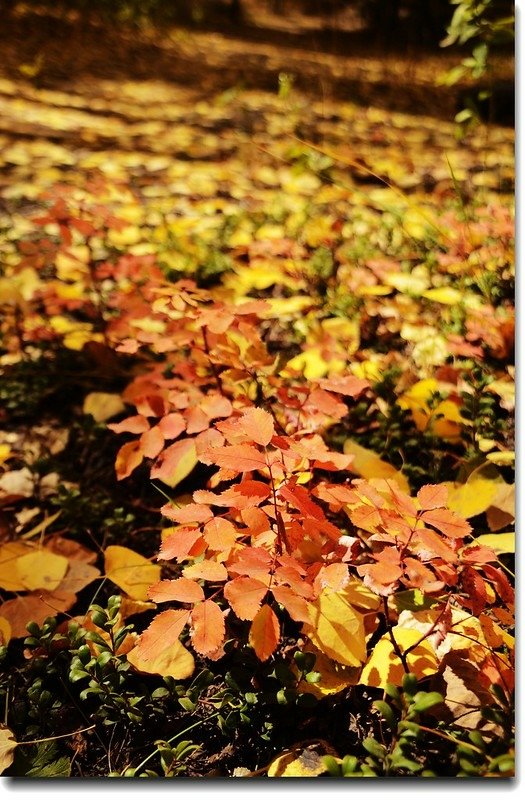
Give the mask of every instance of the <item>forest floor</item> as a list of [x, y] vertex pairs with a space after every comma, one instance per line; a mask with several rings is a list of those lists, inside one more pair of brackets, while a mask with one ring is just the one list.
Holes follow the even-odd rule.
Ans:
[[[110, 348], [115, 308], [102, 309], [101, 298], [115, 278], [124, 286], [136, 263], [147, 274], [154, 260], [169, 279], [190, 278], [222, 300], [265, 299], [273, 309], [260, 325], [268, 350], [315, 382], [344, 368], [371, 385], [367, 409], [355, 406], [349, 420], [331, 427], [330, 444], [339, 450], [348, 436], [384, 460], [355, 472], [365, 478], [395, 474], [412, 493], [426, 484], [448, 483], [457, 513], [470, 520], [476, 535], [504, 536], [497, 551], [507, 568], [511, 561], [513, 430], [513, 253], [514, 131], [501, 126], [479, 126], [460, 139], [453, 120], [457, 97], [435, 83], [436, 75], [454, 64], [453, 54], [365, 53], [361, 44], [350, 55], [309, 46], [319, 35], [305, 29], [299, 43], [285, 27], [269, 43], [262, 34], [179, 29], [122, 33], [95, 22], [85, 28], [70, 20], [45, 15], [13, 18], [0, 31], [3, 60], [0, 70], [0, 298], [3, 309], [0, 407], [0, 542], [16, 549], [0, 562], [0, 638], [10, 639], [0, 690], [8, 723], [20, 742], [65, 735], [48, 746], [19, 747], [10, 774], [42, 776], [123, 774], [148, 764], [160, 775], [266, 775], [269, 762], [287, 748], [316, 746], [324, 755], [358, 753], [365, 738], [382, 735], [372, 701], [383, 696], [376, 683], [347, 686], [343, 698], [321, 684], [319, 709], [304, 704], [293, 724], [276, 673], [244, 674], [232, 654], [217, 662], [198, 657], [200, 671], [192, 682], [162, 685], [160, 679], [123, 678], [121, 653], [111, 661], [131, 698], [140, 695], [135, 718], [78, 694], [76, 677], [63, 693], [68, 674], [67, 650], [51, 629], [34, 636], [32, 659], [22, 644], [28, 622], [64, 612], [82, 620], [92, 600], [104, 605], [124, 584], [108, 579], [107, 547], [124, 546], [149, 559], [157, 553], [163, 524], [158, 511], [166, 497], [151, 483], [144, 464], [128, 478], [117, 482], [113, 464], [121, 442], [105, 423], [125, 410], [118, 396], [145, 365], [163, 358], [155, 342], [162, 323], [134, 319], [137, 339], [154, 354], [134, 362], [132, 349], [123, 357]], [[52, 590], [30, 579], [14, 584], [9, 565], [38, 541], [70, 565]], [[106, 220], [88, 248], [80, 227], [51, 266], [45, 250], [69, 222], [41, 217], [56, 198], [64, 198], [81, 217]], [[155, 741], [195, 725], [199, 751], [162, 752]], [[459, 769], [439, 735], [429, 741], [426, 765], [430, 770]], [[139, 632], [152, 617], [152, 604], [130, 591], [128, 614]], [[86, 270], [88, 249], [97, 268], [118, 263], [119, 275], [100, 278], [95, 294]], [[207, 473], [199, 468], [176, 489], [184, 494], [202, 488]], [[280, 655], [285, 660], [297, 631], [288, 619]], [[512, 65], [502, 60], [497, 74], [508, 79]], [[496, 769], [489, 757], [478, 769], [489, 775]], [[483, 395], [487, 405], [473, 410], [471, 398]], [[308, 776], [323, 772], [316, 754]], [[487, 697], [469, 699], [477, 713]], [[126, 223], [120, 228], [100, 207]], [[261, 666], [243, 652], [250, 670]], [[513, 626], [502, 612], [505, 634]]]

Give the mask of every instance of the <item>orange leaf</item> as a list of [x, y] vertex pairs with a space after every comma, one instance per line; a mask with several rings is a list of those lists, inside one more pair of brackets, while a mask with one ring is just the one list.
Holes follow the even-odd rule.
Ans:
[[271, 490], [269, 486], [261, 481], [249, 480], [247, 479], [231, 487], [220, 494], [215, 494], [212, 492], [204, 490], [198, 490], [194, 493], [193, 497], [196, 502], [202, 502], [221, 507], [234, 508], [240, 510], [257, 506], [270, 496]]
[[257, 613], [250, 628], [249, 637], [249, 643], [253, 647], [258, 658], [262, 661], [266, 661], [276, 649], [280, 639], [280, 629], [277, 617], [272, 609], [269, 605], [264, 604]]
[[141, 434], [140, 441], [141, 450], [146, 458], [156, 458], [161, 451], [164, 445], [164, 437], [158, 425]]
[[258, 470], [266, 468], [267, 464], [265, 454], [253, 447], [248, 445], [233, 445], [220, 448], [206, 450], [204, 454], [207, 459], [221, 467], [230, 469], [236, 473]]
[[468, 535], [472, 532], [472, 528], [470, 524], [448, 509], [442, 508], [438, 509], [426, 511], [420, 517], [428, 524], [437, 529], [443, 534], [451, 538], [462, 538]]
[[253, 620], [259, 609], [264, 598], [268, 591], [268, 587], [258, 580], [248, 577], [238, 577], [224, 585], [224, 595], [237, 617], [243, 620]]
[[293, 620], [300, 622], [310, 623], [309, 603], [304, 598], [299, 596], [288, 586], [274, 586], [271, 590], [276, 601], [283, 606]]
[[233, 524], [229, 521], [219, 517], [211, 520], [204, 525], [203, 536], [209, 548], [216, 552], [230, 549], [235, 543], [239, 535]]
[[191, 556], [195, 556], [203, 552], [205, 545], [200, 533], [200, 529], [194, 528], [181, 528], [177, 531], [169, 535], [162, 543], [159, 552], [158, 558], [166, 560], [182, 560]]
[[195, 522], [206, 522], [212, 519], [213, 515], [208, 506], [195, 503], [190, 503], [182, 507], [178, 508], [172, 503], [167, 503], [159, 509], [163, 515], [169, 519], [177, 522], [181, 524], [185, 524]]
[[162, 602], [175, 600], [180, 602], [193, 603], [203, 601], [205, 597], [202, 587], [195, 581], [183, 577], [173, 580], [162, 580], [148, 588], [148, 597], [156, 602]]
[[370, 383], [368, 381], [352, 376], [344, 376], [326, 379], [322, 379], [318, 381], [319, 384], [323, 389], [347, 396], [356, 397], [366, 389], [370, 387]]
[[136, 650], [137, 654], [141, 660], [154, 660], [170, 646], [179, 641], [179, 637], [189, 618], [189, 610], [178, 609], [180, 610], [167, 610], [158, 614], [145, 631], [141, 634]]
[[174, 487], [190, 474], [197, 463], [197, 457], [195, 443], [192, 438], [187, 438], [173, 444], [162, 452], [151, 471], [151, 478], [161, 480], [170, 487]]
[[117, 479], [121, 480], [129, 476], [141, 463], [143, 459], [143, 454], [139, 441], [133, 441], [125, 444], [120, 448], [117, 454], [115, 464]]
[[124, 433], [141, 434], [148, 430], [150, 426], [145, 416], [140, 415], [136, 415], [127, 418], [119, 423], [112, 423], [107, 425], [108, 429], [109, 429], [116, 433]]
[[192, 613], [192, 632], [191, 636], [194, 649], [199, 653], [206, 656], [211, 654], [218, 650], [224, 640], [225, 630], [224, 616], [218, 604], [211, 600], [208, 600], [196, 606]]
[[168, 414], [159, 421], [158, 426], [166, 439], [169, 440], [177, 438], [185, 429], [186, 423], [182, 414], [176, 412]]
[[228, 577], [228, 573], [223, 564], [213, 561], [203, 561], [187, 567], [182, 571], [186, 578], [196, 579], [200, 579], [213, 582], [220, 581], [225, 581]]
[[247, 438], [260, 445], [265, 446], [269, 444], [275, 433], [274, 424], [272, 417], [269, 413], [260, 408], [251, 408], [244, 412], [242, 416], [238, 422], [239, 426]]
[[446, 486], [442, 484], [430, 484], [422, 487], [417, 493], [417, 497], [423, 510], [431, 510], [441, 508], [447, 504], [448, 494], [448, 490]]

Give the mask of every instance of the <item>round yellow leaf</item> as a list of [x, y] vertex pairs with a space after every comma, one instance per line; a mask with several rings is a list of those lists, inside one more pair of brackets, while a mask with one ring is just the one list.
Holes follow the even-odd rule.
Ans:
[[148, 597], [147, 592], [148, 587], [160, 579], [161, 567], [154, 565], [147, 559], [130, 549], [122, 546], [113, 545], [106, 548], [105, 553], [105, 572], [107, 577], [133, 599], [147, 601]]
[[179, 680], [185, 679], [193, 674], [195, 668], [195, 664], [193, 656], [180, 642], [175, 642], [157, 655], [152, 659], [144, 660], [138, 653], [138, 648], [136, 647], [127, 654], [127, 660], [137, 671], [149, 674], [154, 674]]
[[62, 556], [45, 549], [39, 549], [21, 556], [17, 560], [17, 572], [26, 590], [43, 589], [50, 591], [57, 589], [68, 569], [68, 559]]

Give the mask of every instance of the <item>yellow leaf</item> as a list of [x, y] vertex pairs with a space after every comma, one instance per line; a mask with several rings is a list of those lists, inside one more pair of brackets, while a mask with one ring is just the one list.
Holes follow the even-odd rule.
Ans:
[[0, 615], [0, 645], [7, 645], [11, 638], [12, 631], [11, 626], [8, 620], [4, 617]]
[[410, 490], [409, 484], [405, 476], [391, 465], [379, 458], [374, 452], [363, 447], [358, 444], [351, 439], [347, 439], [344, 444], [344, 453], [348, 455], [353, 455], [354, 459], [351, 465], [351, 471], [359, 475], [368, 480], [374, 478], [390, 479], [395, 480], [401, 489], [409, 494]]
[[48, 591], [53, 591], [57, 589], [68, 568], [68, 559], [62, 556], [45, 549], [39, 549], [21, 556], [17, 560], [17, 572], [25, 588], [29, 590], [40, 589], [45, 589]]
[[391, 294], [393, 287], [379, 284], [367, 286], [364, 285], [357, 288], [356, 293], [359, 296], [383, 296]]
[[430, 289], [424, 292], [422, 296], [427, 299], [446, 305], [456, 305], [460, 303], [462, 299], [462, 294], [460, 291], [449, 286]]
[[501, 484], [497, 481], [472, 474], [465, 484], [461, 484], [447, 483], [448, 493], [448, 498], [447, 505], [449, 509], [455, 512], [463, 518], [468, 519], [484, 512], [492, 505]]
[[12, 451], [11, 452], [11, 447], [7, 444], [0, 444], [0, 464], [4, 463], [10, 456]]
[[311, 347], [288, 361], [285, 369], [282, 374], [289, 374], [289, 370], [296, 370], [303, 373], [308, 380], [313, 380], [323, 377], [328, 373], [330, 366], [324, 359], [321, 354], [321, 347]]
[[167, 485], [173, 488], [186, 477], [187, 477], [196, 465], [198, 461], [195, 442], [191, 437], [187, 439], [183, 439], [170, 446], [163, 451], [151, 471], [151, 478], [162, 480]]
[[286, 751], [273, 760], [268, 768], [267, 775], [272, 778], [283, 778], [287, 777], [296, 778], [303, 778], [316, 777], [326, 772], [323, 756], [328, 755], [337, 756], [336, 751], [326, 742], [319, 740], [314, 743], [295, 746], [291, 751]]
[[303, 630], [313, 645], [331, 658], [340, 663], [352, 667], [359, 666], [366, 658], [366, 645], [363, 615], [355, 610], [346, 597], [344, 590], [340, 592], [335, 592], [325, 589], [316, 600], [309, 604], [310, 623], [305, 625]]
[[10, 542], [0, 546], [0, 588], [12, 592], [23, 591], [27, 588], [18, 573], [17, 562], [19, 557], [30, 552], [28, 546], [20, 542]]
[[128, 662], [138, 671], [143, 673], [160, 675], [164, 677], [170, 677], [177, 680], [182, 680], [192, 675], [195, 668], [195, 662], [193, 656], [190, 651], [179, 642], [175, 642], [159, 653], [152, 659], [145, 659], [139, 656], [138, 647], [133, 648], [127, 655]]
[[476, 541], [480, 544], [488, 547], [494, 550], [497, 554], [508, 553], [515, 553], [515, 532], [502, 532], [504, 533], [484, 534], [476, 537]]
[[[311, 694], [320, 699], [326, 696], [338, 693], [349, 687], [358, 683], [360, 668], [354, 667], [344, 666], [330, 659], [323, 653], [315, 648], [310, 643], [301, 649], [305, 652], [315, 653], [316, 659], [313, 670], [320, 674], [320, 679], [315, 683], [310, 683], [303, 678], [298, 685], [298, 690], [303, 693]], [[295, 673], [298, 675], [297, 667], [293, 667]]]
[[3, 725], [0, 725], [0, 774], [2, 774], [12, 765], [14, 758], [14, 753], [17, 743], [11, 730]]
[[[389, 635], [384, 635], [375, 646], [371, 655], [362, 672], [359, 683], [384, 689], [387, 683], [391, 683], [397, 686], [401, 686], [405, 672], [402, 662], [396, 654]], [[409, 670], [419, 678], [436, 673], [438, 669], [438, 661], [435, 653], [428, 641], [424, 639], [406, 656]], [[403, 653], [418, 642], [422, 635], [418, 630], [406, 629], [397, 626], [391, 631], [399, 648]]]
[[491, 463], [501, 466], [508, 466], [514, 464], [515, 460], [515, 451], [495, 451], [497, 452], [488, 453], [486, 457]]
[[82, 350], [85, 344], [91, 341], [100, 342], [104, 342], [104, 336], [100, 333], [96, 333], [90, 330], [79, 330], [67, 334], [64, 338], [63, 343], [66, 348], [77, 351]]
[[160, 579], [161, 570], [160, 566], [154, 565], [147, 559], [127, 547], [114, 545], [106, 548], [105, 553], [105, 571], [108, 578], [131, 597], [136, 600], [148, 600], [147, 589]]
[[125, 410], [125, 406], [119, 394], [100, 392], [91, 392], [85, 397], [83, 407], [83, 413], [92, 416], [96, 422], [102, 422], [115, 416]]

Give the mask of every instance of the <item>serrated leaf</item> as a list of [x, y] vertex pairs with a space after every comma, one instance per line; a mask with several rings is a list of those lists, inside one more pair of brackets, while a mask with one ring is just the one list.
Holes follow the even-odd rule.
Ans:
[[156, 602], [177, 601], [187, 603], [194, 603], [204, 600], [204, 593], [202, 587], [195, 581], [184, 577], [173, 580], [163, 580], [149, 587], [148, 592], [148, 597]]
[[221, 646], [224, 640], [225, 632], [225, 625], [223, 613], [217, 603], [211, 600], [207, 600], [194, 607], [191, 617], [192, 630], [191, 635], [192, 645], [197, 652], [205, 656], [210, 655], [217, 651]]
[[252, 623], [249, 634], [249, 643], [253, 647], [258, 658], [262, 661], [266, 661], [273, 653], [277, 647], [280, 639], [280, 629], [279, 622], [272, 608], [265, 603], [259, 610], [255, 616]]
[[153, 564], [147, 559], [127, 547], [112, 545], [107, 547], [104, 553], [105, 575], [132, 598], [138, 600], [148, 600], [148, 588], [159, 580], [161, 571], [160, 567]]
[[243, 620], [253, 620], [259, 609], [264, 598], [268, 591], [268, 587], [260, 581], [249, 577], [239, 576], [225, 584], [224, 591], [224, 595], [237, 617]]
[[189, 611], [185, 610], [167, 610], [157, 615], [146, 630], [141, 634], [136, 650], [136, 656], [142, 660], [147, 661], [153, 661], [162, 655], [166, 649], [179, 642], [179, 636], [187, 623], [189, 619]]

